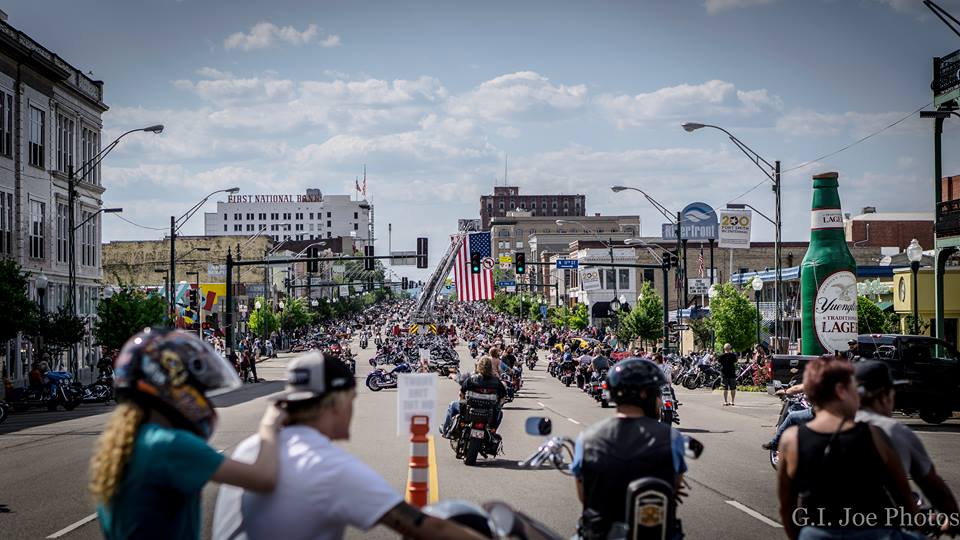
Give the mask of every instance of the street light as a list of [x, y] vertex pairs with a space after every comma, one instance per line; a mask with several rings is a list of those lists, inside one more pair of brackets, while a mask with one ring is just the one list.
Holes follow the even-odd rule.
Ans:
[[[211, 197], [219, 193], [226, 193], [231, 194], [239, 192], [239, 187], [232, 187], [232, 188], [217, 190], [209, 194], [203, 198], [180, 217], [171, 216], [170, 221], [170, 263], [169, 280], [171, 284], [175, 282], [176, 269], [175, 240], [177, 232], [207, 201]], [[174, 302], [174, 298], [171, 293], [170, 300], [170, 305], [172, 309]], [[163, 126], [160, 126], [161, 131]]]
[[918, 241], [914, 238], [906, 249], [906, 253], [907, 257], [910, 262], [910, 266], [912, 273], [912, 287], [913, 291], [912, 296], [913, 318], [913, 334], [918, 335], [920, 331], [919, 329], [918, 308], [918, 272], [923, 254], [923, 250]]
[[110, 299], [115, 293], [115, 291], [113, 287], [109, 285], [108, 285], [103, 289], [102, 294], [105, 299]]
[[759, 307], [760, 299], [760, 294], [764, 286], [763, 281], [759, 276], [754, 276], [751, 285], [755, 293], [757, 320], [757, 344], [760, 344], [761, 340], [761, 328], [760, 305]]
[[75, 232], [88, 222], [101, 213], [122, 213], [124, 209], [120, 208], [102, 208], [95, 212], [89, 216], [82, 222], [74, 227], [73, 231]]
[[727, 135], [731, 142], [741, 150], [767, 177], [773, 184], [772, 190], [775, 198], [775, 219], [771, 220], [765, 216], [761, 215], [773, 223], [775, 227], [775, 268], [774, 301], [775, 307], [774, 330], [775, 339], [773, 345], [775, 352], [779, 352], [779, 339], [781, 330], [782, 272], [781, 256], [782, 252], [781, 180], [781, 170], [780, 161], [776, 160], [773, 164], [766, 160], [730, 132], [720, 126], [690, 122], [681, 125], [686, 132], [692, 132], [704, 128], [711, 128], [722, 132]]

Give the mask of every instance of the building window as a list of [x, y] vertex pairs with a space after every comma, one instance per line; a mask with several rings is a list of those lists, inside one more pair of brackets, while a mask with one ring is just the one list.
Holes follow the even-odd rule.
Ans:
[[247, 213], [246, 215], [246, 219], [249, 220], [253, 220], [254, 218], [254, 214], [252, 213]]
[[283, 216], [283, 220], [290, 220], [291, 218], [291, 213], [284, 213]]
[[63, 203], [58, 202], [56, 207], [57, 215], [57, 261], [61, 263], [68, 262], [69, 244], [68, 238], [69, 222], [69, 212], [68, 205]]
[[242, 232], [242, 225], [238, 224], [235, 224], [234, 227], [234, 232]]
[[630, 289], [629, 278], [629, 273], [630, 273], [629, 269], [619, 269], [619, 283], [621, 289]]
[[304, 218], [304, 214], [302, 213], [297, 213], [296, 215], [296, 219], [299, 220], [303, 220]]
[[29, 154], [29, 164], [39, 168], [45, 168], [45, 112], [35, 107], [30, 106], [30, 126], [28, 150]]
[[0, 192], [0, 253], [8, 255], [12, 254], [13, 240], [12, 236], [13, 232], [13, 194], [9, 193]]
[[358, 223], [354, 223], [353, 226], [353, 228], [355, 231], [358, 230]]
[[74, 164], [75, 124], [73, 119], [63, 114], [57, 114], [57, 170], [64, 173], [68, 173], [68, 167]]
[[301, 223], [297, 223], [296, 226], [295, 230], [299, 231], [303, 231], [304, 229], [304, 225]]
[[228, 230], [228, 226], [225, 224], [224, 226], [223, 224], [223, 228], [224, 232], [227, 232]]
[[255, 230], [253, 224], [247, 224], [246, 227], [246, 231], [251, 232]]
[[326, 225], [327, 227], [331, 227], [332, 225], [331, 226], [331, 221], [327, 221]]
[[81, 213], [82, 221], [86, 221], [83, 225], [81, 232], [81, 264], [84, 266], [96, 266], [96, 219], [91, 212], [85, 211]]
[[273, 220], [278, 220], [279, 218], [279, 213], [271, 213], [270, 216], [271, 216], [270, 219]]
[[327, 212], [326, 215], [327, 218], [331, 218], [331, 212]]
[[603, 273], [604, 276], [605, 288], [609, 290], [616, 290], [616, 273], [615, 269], [606, 269]]
[[242, 214], [238, 213], [235, 213], [234, 216], [234, 220], [238, 221], [241, 220], [242, 220]]
[[643, 278], [644, 282], [648, 282], [653, 285], [655, 278], [655, 270], [651, 269], [643, 269]]
[[[95, 157], [100, 151], [99, 142], [99, 132], [86, 127], [81, 127], [81, 134], [80, 148], [81, 154], [81, 163], [87, 163]], [[100, 165], [98, 164], [87, 172], [86, 180], [95, 185], [100, 185]]]
[[354, 212], [354, 218], [355, 220], [358, 219], [358, 212]]
[[516, 249], [522, 249], [523, 247], [523, 242], [521, 241], [517, 241], [515, 244]]
[[30, 217], [29, 240], [29, 257], [43, 260], [45, 254], [44, 243], [45, 203], [37, 201], [30, 201]]
[[267, 219], [266, 218], [267, 214], [265, 213], [262, 213], [258, 214], [258, 219], [262, 221]]
[[314, 213], [310, 212], [312, 213], [309, 213], [309, 219], [312, 220], [314, 219]]
[[332, 238], [332, 234], [329, 230], [327, 233], [327, 238]]
[[12, 157], [13, 110], [13, 99], [12, 95], [6, 93], [0, 92], [0, 154], [8, 157]]

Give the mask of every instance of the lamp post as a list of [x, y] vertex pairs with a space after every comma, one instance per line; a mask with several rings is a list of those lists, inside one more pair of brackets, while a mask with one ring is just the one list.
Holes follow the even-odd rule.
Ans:
[[45, 295], [48, 284], [48, 277], [42, 272], [36, 277], [35, 284], [38, 296], [41, 315], [45, 316], [46, 312], [45, 299]]
[[912, 274], [912, 288], [913, 334], [917, 336], [920, 332], [919, 328], [918, 309], [918, 273], [923, 254], [923, 250], [918, 241], [914, 238], [906, 249], [907, 258], [910, 262], [910, 266]]
[[[219, 193], [227, 193], [231, 194], [239, 192], [239, 187], [232, 187], [232, 188], [217, 190], [207, 195], [181, 216], [178, 218], [171, 216], [170, 221], [170, 261], [169, 280], [171, 284], [175, 282], [176, 271], [175, 270], [176, 257], [175, 252], [175, 241], [177, 232], [207, 201], [211, 197]], [[169, 303], [172, 309], [175, 298], [171, 292]]]
[[[711, 303], [719, 294], [719, 290], [716, 284], [714, 284], [709, 287], [707, 295]], [[716, 350], [716, 336], [715, 332], [711, 327], [711, 350]]]
[[773, 350], [780, 353], [779, 348], [782, 317], [781, 313], [782, 293], [782, 225], [781, 202], [781, 170], [780, 161], [776, 160], [773, 164], [766, 160], [727, 130], [719, 126], [689, 122], [682, 125], [683, 129], [688, 132], [692, 132], [702, 128], [711, 128], [723, 132], [767, 177], [773, 184], [772, 188], [775, 200], [775, 219], [771, 220], [775, 227], [775, 271], [774, 296], [775, 310]]
[[761, 324], [760, 307], [759, 305], [761, 292], [763, 288], [763, 281], [759, 276], [755, 276], [750, 284], [755, 292], [755, 296], [757, 319], [757, 323], [756, 327], [757, 333], [757, 344], [759, 345], [761, 341]]

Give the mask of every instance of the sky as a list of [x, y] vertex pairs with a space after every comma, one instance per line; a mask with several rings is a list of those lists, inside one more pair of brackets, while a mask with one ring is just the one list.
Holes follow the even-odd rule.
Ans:
[[[430, 237], [432, 263], [460, 218], [479, 217], [479, 198], [505, 177], [523, 193], [585, 193], [588, 213], [640, 215], [644, 236], [658, 235], [662, 218], [637, 192], [611, 193], [610, 185], [638, 186], [673, 211], [698, 200], [719, 208], [732, 201], [748, 203], [773, 216], [773, 195], [763, 173], [718, 130], [682, 131], [682, 122], [710, 123], [725, 127], [769, 161], [783, 162], [784, 240], [808, 239], [812, 174], [837, 170], [844, 211], [858, 214], [865, 205], [883, 211], [933, 211], [932, 124], [910, 113], [930, 106], [932, 59], [960, 48], [960, 39], [917, 0], [563, 0], [487, 2], [317, 0], [17, 0], [5, 7], [11, 24], [105, 84], [104, 141], [130, 129], [157, 123], [167, 126], [161, 135], [138, 133], [127, 137], [103, 164], [104, 206], [123, 206], [125, 220], [104, 216], [103, 241], [162, 238], [170, 216], [182, 214], [211, 191], [237, 186], [243, 194], [296, 194], [315, 187], [327, 194], [353, 193], [354, 182], [366, 164], [369, 197], [376, 207], [377, 253], [387, 252], [387, 223], [393, 224], [393, 250], [414, 249], [416, 236]], [[960, 174], [955, 122], [946, 122], [944, 174]], [[830, 158], [818, 159], [906, 117], [902, 122]], [[773, 225], [758, 221], [753, 240], [772, 240]], [[202, 235], [203, 215], [197, 214], [181, 232]], [[939, 4], [960, 17], [960, 0], [939, 0]]]

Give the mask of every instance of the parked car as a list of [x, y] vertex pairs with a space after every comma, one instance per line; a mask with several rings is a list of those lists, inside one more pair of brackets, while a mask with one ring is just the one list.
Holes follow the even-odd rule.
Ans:
[[[862, 334], [857, 337], [860, 358], [884, 361], [890, 366], [894, 380], [907, 382], [896, 390], [895, 410], [907, 414], [918, 414], [925, 422], [937, 424], [949, 419], [954, 411], [960, 411], [960, 355], [955, 347], [944, 341], [925, 336], [890, 334]], [[816, 356], [792, 355], [774, 355], [770, 366], [772, 378], [785, 384], [802, 380], [802, 372], [807, 362]]]

